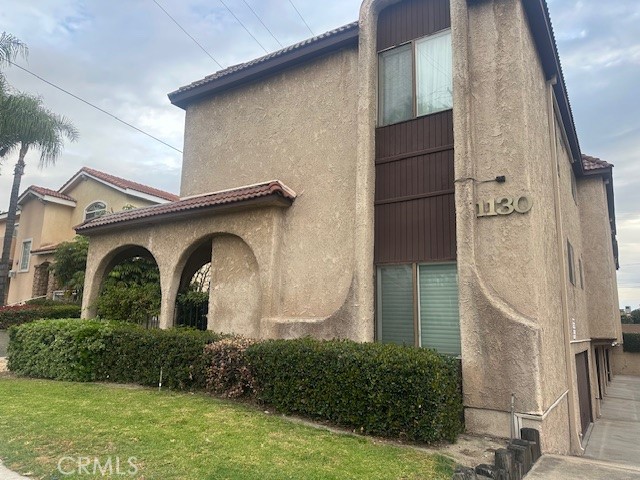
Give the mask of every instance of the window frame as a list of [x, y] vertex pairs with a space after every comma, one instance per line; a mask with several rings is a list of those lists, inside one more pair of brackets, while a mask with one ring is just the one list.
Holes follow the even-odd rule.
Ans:
[[[85, 207], [84, 212], [84, 222], [94, 219], [107, 214], [107, 209], [108, 205], [107, 202], [100, 200], [95, 200]], [[95, 215], [90, 218], [86, 218], [89, 212], [88, 211], [92, 206], [97, 204], [101, 204], [104, 205], [104, 213], [103, 213], [99, 215]], [[93, 213], [95, 212], [90, 212]]]
[[[18, 272], [28, 272], [30, 268], [30, 260], [33, 243], [33, 238], [29, 238], [25, 239], [21, 242], [21, 249], [20, 258], [18, 266]], [[26, 267], [23, 268], [25, 257], [25, 250], [24, 246], [28, 243], [29, 245], [29, 252], [26, 257]]]
[[[452, 103], [450, 107], [418, 115], [418, 97], [416, 53], [418, 43], [422, 42], [429, 38], [436, 38], [448, 34], [452, 42], [451, 31], [451, 26], [432, 33], [392, 46], [386, 48], [377, 52], [378, 67], [377, 80], [377, 127], [383, 127], [396, 124], [439, 113], [453, 109], [453, 93], [452, 96]], [[382, 63], [381, 61], [383, 54], [396, 49], [404, 48], [408, 45], [411, 45], [412, 104], [412, 115], [408, 118], [394, 122], [384, 123], [383, 118], [383, 104], [384, 100], [383, 91], [384, 85], [382, 81]], [[453, 89], [453, 67], [452, 65], [451, 80], [451, 85]]]
[[[407, 266], [411, 267], [412, 291], [413, 332], [414, 341], [410, 346], [421, 348], [427, 348], [422, 346], [422, 321], [421, 317], [420, 280], [419, 276], [420, 266], [451, 265], [455, 265], [456, 269], [456, 279], [458, 290], [458, 328], [460, 328], [459, 299], [459, 289], [458, 272], [457, 268], [458, 262], [455, 260], [448, 261], [420, 262], [384, 263], [375, 265], [376, 271], [376, 288], [375, 297], [376, 301], [375, 310], [375, 342], [382, 342], [382, 280], [380, 273], [380, 269], [386, 267], [403, 267]], [[460, 358], [461, 354], [452, 354], [442, 353], [455, 358]]]

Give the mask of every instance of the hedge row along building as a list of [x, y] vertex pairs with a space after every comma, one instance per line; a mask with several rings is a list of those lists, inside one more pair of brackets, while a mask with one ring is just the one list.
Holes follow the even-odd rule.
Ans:
[[513, 425], [539, 428], [544, 452], [582, 453], [584, 435], [598, 412], [610, 376], [609, 350], [620, 338], [616, 277], [616, 247], [611, 164], [581, 154], [545, 0], [364, 0], [358, 21], [263, 57], [218, 72], [169, 94], [172, 103], [186, 111], [185, 141], [180, 201], [101, 217], [76, 229], [90, 238], [83, 315], [90, 316], [104, 276], [112, 264], [127, 255], [151, 255], [159, 264], [162, 292], [161, 326], [172, 326], [177, 292], [201, 265], [212, 261], [208, 329], [261, 337], [340, 337], [363, 341], [394, 342], [433, 348], [461, 358], [467, 430], [507, 437]]

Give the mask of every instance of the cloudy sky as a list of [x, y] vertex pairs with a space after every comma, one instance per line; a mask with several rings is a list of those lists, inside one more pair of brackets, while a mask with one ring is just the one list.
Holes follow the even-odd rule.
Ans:
[[[5, 0], [0, 8], [0, 31], [10, 32], [28, 44], [30, 51], [27, 62], [18, 62], [26, 68], [181, 150], [183, 141], [184, 111], [170, 104], [165, 94], [219, 69], [218, 65], [166, 16], [158, 4], [168, 12], [224, 67], [248, 60], [312, 36], [289, 0], [140, 0]], [[548, 0], [582, 151], [615, 163], [614, 175], [621, 268], [619, 272], [620, 304], [640, 307], [640, 189], [636, 179], [640, 171], [640, 114], [640, 1], [620, 0], [604, 3], [599, 0]], [[56, 166], [38, 170], [36, 152], [29, 153], [21, 190], [34, 183], [56, 189], [82, 166], [89, 166], [176, 193], [179, 189], [181, 154], [174, 150], [139, 133], [14, 67], [5, 72], [10, 83], [19, 90], [41, 95], [50, 109], [71, 119], [80, 130], [80, 141], [68, 145]], [[293, 0], [315, 35], [357, 19], [360, 0]], [[14, 157], [8, 158], [0, 168], [0, 211], [7, 209]], [[245, 24], [251, 36], [226, 8], [224, 4]]]

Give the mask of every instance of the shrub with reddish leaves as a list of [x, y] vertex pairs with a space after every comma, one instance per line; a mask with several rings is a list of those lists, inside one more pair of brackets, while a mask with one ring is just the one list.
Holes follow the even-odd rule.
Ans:
[[79, 305], [60, 303], [56, 305], [34, 305], [30, 304], [0, 307], [0, 329], [7, 329], [12, 326], [19, 325], [41, 319], [79, 318], [81, 309]]
[[206, 371], [206, 387], [208, 392], [222, 395], [228, 398], [236, 398], [244, 396], [252, 396], [255, 392], [255, 382], [252, 371], [245, 355], [246, 348], [256, 343], [256, 340], [238, 337], [230, 337], [207, 345], [204, 352]]

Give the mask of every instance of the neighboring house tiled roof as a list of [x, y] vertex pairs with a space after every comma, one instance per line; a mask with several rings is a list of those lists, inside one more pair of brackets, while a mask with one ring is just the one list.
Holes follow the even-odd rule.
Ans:
[[[74, 177], [83, 172], [123, 189], [128, 189], [155, 196], [170, 201], [175, 201], [180, 198], [176, 195], [168, 192], [112, 175], [87, 167], [82, 167], [78, 173]], [[60, 190], [62, 190], [67, 186], [67, 182]]]
[[34, 255], [51, 253], [55, 251], [59, 245], [60, 244], [52, 244], [48, 245], [42, 246], [41, 247], [37, 249], [31, 250], [31, 254], [36, 254]]
[[198, 90], [205, 94], [209, 93], [208, 90], [226, 86], [227, 83], [235, 85], [241, 81], [248, 81], [275, 70], [281, 69], [335, 49], [351, 44], [356, 44], [358, 36], [358, 22], [356, 21], [297, 43], [253, 60], [226, 68], [180, 88], [168, 95], [172, 103], [182, 107], [188, 103], [191, 97], [197, 93], [192, 90]]
[[32, 185], [21, 195], [23, 196], [30, 190], [42, 196], [49, 196], [73, 202], [77, 201], [73, 197], [47, 188], [33, 185]]
[[156, 219], [160, 217], [187, 214], [200, 210], [228, 205], [271, 196], [287, 200], [290, 204], [295, 198], [297, 194], [279, 181], [275, 180], [268, 182], [252, 185], [185, 198], [178, 201], [136, 209], [118, 212], [93, 219], [74, 228], [76, 232], [81, 233], [98, 228], [116, 224], [133, 223], [152, 217]]
[[582, 153], [582, 161], [583, 167], [585, 171], [589, 171], [607, 169], [613, 167], [613, 165], [599, 158], [586, 155]]

